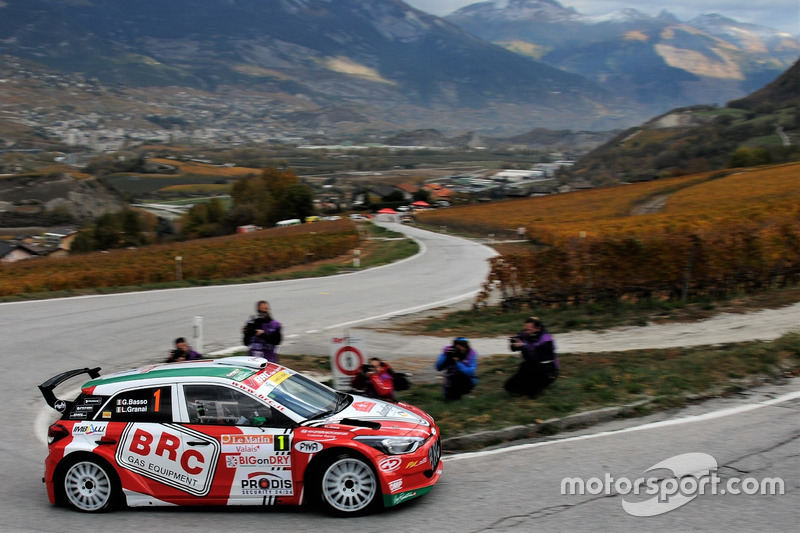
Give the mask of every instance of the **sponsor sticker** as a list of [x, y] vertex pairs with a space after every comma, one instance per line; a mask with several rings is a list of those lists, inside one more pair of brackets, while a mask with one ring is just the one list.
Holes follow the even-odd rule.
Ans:
[[120, 466], [141, 475], [196, 496], [206, 496], [210, 490], [220, 452], [219, 442], [207, 435], [178, 425], [146, 423], [133, 423], [127, 425], [122, 434], [115, 458]]
[[73, 436], [88, 435], [102, 436], [105, 435], [108, 423], [92, 423], [86, 424], [82, 423], [78, 423], [73, 426], [72, 433]]
[[223, 453], [259, 453], [263, 455], [268, 455], [274, 452], [282, 452], [290, 450], [291, 440], [291, 436], [287, 434], [281, 433], [279, 434], [227, 434], [220, 437]]
[[349, 436], [349, 432], [347, 431], [324, 428], [300, 428], [297, 432], [298, 435], [303, 435], [304, 437], [313, 438], [317, 440], [335, 440]]
[[359, 402], [355, 402], [351, 405], [355, 410], [363, 412], [369, 412], [377, 405], [373, 402], [360, 401]]
[[403, 479], [399, 479], [389, 483], [389, 488], [392, 493], [396, 492], [402, 489], [403, 483]]
[[285, 380], [290, 377], [290, 374], [284, 371], [280, 371], [272, 375], [269, 379], [269, 381], [275, 383], [273, 384], [277, 385], [281, 383]]
[[258, 389], [262, 385], [268, 380], [271, 374], [268, 374], [263, 370], [248, 378], [248, 379], [244, 381], [244, 384], [254, 389]]
[[409, 469], [417, 467], [425, 464], [428, 462], [428, 458], [426, 457], [419, 460], [411, 461], [406, 464], [405, 469]]
[[417, 496], [417, 491], [410, 491], [402, 493], [395, 494], [392, 501], [392, 505], [396, 505], [402, 502], [413, 498]]
[[272, 444], [274, 439], [273, 435], [269, 434], [253, 435], [231, 434], [225, 434], [220, 437], [222, 445], [251, 445]]
[[267, 496], [289, 496], [293, 495], [293, 485], [291, 477], [291, 472], [268, 472], [261, 471], [249, 473], [239, 481], [239, 487], [242, 495]]
[[401, 458], [395, 457], [387, 457], [379, 461], [378, 465], [381, 471], [388, 472], [393, 472], [399, 468], [402, 462]]
[[300, 441], [295, 443], [294, 448], [297, 452], [312, 454], [320, 452], [324, 448], [323, 444], [319, 442], [309, 441]]
[[291, 459], [289, 455], [271, 455], [263, 456], [257, 455], [230, 455], [226, 457], [226, 465], [230, 468], [262, 468], [270, 466], [291, 466]]
[[254, 372], [250, 370], [234, 369], [224, 376], [234, 381], [242, 381], [250, 377]]

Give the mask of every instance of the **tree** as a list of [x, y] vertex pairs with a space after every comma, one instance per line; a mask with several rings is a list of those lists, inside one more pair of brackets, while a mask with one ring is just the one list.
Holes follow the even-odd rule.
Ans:
[[110, 213], [106, 213], [96, 219], [93, 235], [96, 249], [101, 250], [107, 250], [117, 247], [120, 241], [120, 230], [114, 215]]
[[156, 242], [163, 242], [169, 239], [176, 234], [176, 231], [172, 221], [164, 217], [158, 217], [157, 224], [155, 230]]
[[70, 250], [71, 253], [87, 253], [95, 250], [95, 241], [90, 231], [81, 230], [83, 231], [79, 231], [72, 243]]
[[250, 206], [255, 214], [254, 223], [261, 226], [271, 226], [279, 220], [290, 218], [302, 218], [314, 214], [313, 203], [313, 191], [306, 185], [300, 183], [296, 174], [290, 170], [280, 170], [276, 168], [265, 168], [260, 177], [250, 177], [241, 179], [234, 183], [231, 193], [232, 198], [236, 207]]
[[401, 190], [394, 190], [382, 198], [383, 202], [404, 202], [405, 198]]
[[144, 242], [144, 237], [142, 233], [140, 220], [136, 212], [129, 209], [126, 209], [118, 215], [121, 219], [123, 246], [138, 246]]
[[431, 192], [427, 189], [420, 188], [415, 192], [413, 193], [412, 197], [414, 201], [423, 201], [431, 203]]

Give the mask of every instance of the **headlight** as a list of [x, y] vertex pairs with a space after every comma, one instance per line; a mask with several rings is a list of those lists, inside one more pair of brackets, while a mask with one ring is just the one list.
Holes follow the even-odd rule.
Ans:
[[397, 437], [362, 436], [354, 438], [388, 455], [399, 455], [411, 453], [415, 451], [424, 443], [425, 439], [421, 437]]

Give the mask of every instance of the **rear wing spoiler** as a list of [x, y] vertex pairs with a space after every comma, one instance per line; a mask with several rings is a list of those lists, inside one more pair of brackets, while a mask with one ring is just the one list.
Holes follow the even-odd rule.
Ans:
[[63, 413], [67, 410], [68, 402], [58, 399], [54, 393], [54, 389], [63, 382], [80, 375], [87, 374], [93, 379], [100, 376], [100, 367], [91, 368], [87, 368], [70, 370], [57, 375], [49, 379], [40, 385], [38, 387], [48, 405], [55, 410]]

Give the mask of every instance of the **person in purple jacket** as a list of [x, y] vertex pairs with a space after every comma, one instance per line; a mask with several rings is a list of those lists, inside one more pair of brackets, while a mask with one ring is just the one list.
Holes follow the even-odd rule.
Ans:
[[255, 357], [262, 357], [267, 359], [272, 362], [277, 362], [277, 348], [282, 340], [282, 327], [281, 323], [273, 319], [270, 314], [270, 307], [268, 302], [261, 300], [256, 305], [257, 314], [252, 316], [243, 328], [243, 342], [249, 349], [249, 355]]
[[523, 330], [509, 339], [511, 351], [521, 351], [522, 361], [519, 366], [517, 373], [510, 377], [504, 385], [505, 390], [514, 395], [526, 395], [533, 398], [540, 394], [542, 390], [553, 382], [559, 375], [559, 362], [556, 354], [554, 341], [539, 318], [531, 317], [526, 319]]
[[435, 368], [440, 371], [444, 371], [443, 393], [445, 401], [458, 400], [473, 389], [478, 383], [477, 373], [478, 353], [470, 347], [468, 339], [458, 336], [451, 345], [445, 347], [436, 362]]

